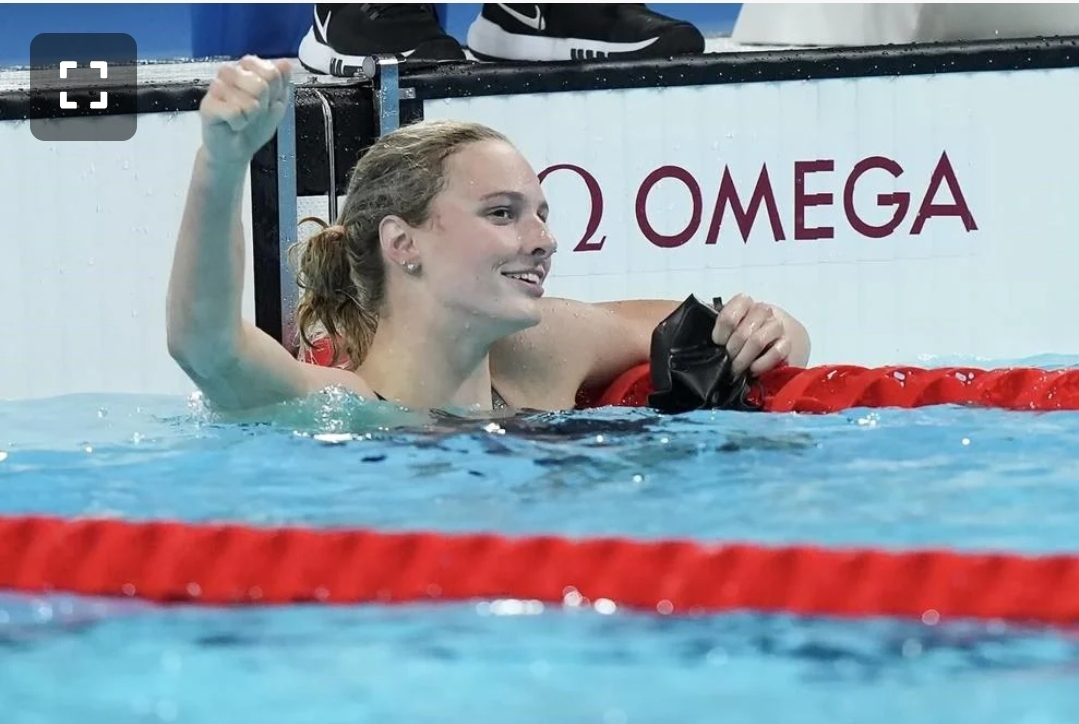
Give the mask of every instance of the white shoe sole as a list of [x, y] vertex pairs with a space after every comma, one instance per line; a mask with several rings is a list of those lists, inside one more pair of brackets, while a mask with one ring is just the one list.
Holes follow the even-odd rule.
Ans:
[[[318, 40], [312, 26], [301, 41], [298, 52], [298, 58], [303, 66], [315, 73], [327, 75], [333, 75], [331, 69], [335, 64], [360, 68], [367, 56], [363, 55], [349, 55], [337, 53], [332, 48]], [[408, 58], [415, 50], [410, 50], [393, 54]]]
[[659, 37], [633, 43], [613, 43], [577, 38], [555, 38], [516, 34], [508, 32], [496, 24], [480, 16], [470, 25], [467, 36], [468, 47], [474, 54], [502, 60], [535, 61], [552, 61], [577, 60], [640, 51], [657, 42]]

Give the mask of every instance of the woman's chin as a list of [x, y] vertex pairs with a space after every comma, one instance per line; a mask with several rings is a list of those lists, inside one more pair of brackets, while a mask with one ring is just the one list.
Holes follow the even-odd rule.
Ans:
[[542, 310], [539, 298], [519, 298], [507, 303], [503, 308], [500, 317], [513, 327], [516, 332], [539, 324], [542, 319]]

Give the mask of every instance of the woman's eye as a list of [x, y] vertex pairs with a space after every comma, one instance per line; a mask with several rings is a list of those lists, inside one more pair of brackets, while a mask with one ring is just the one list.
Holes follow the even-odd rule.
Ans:
[[503, 220], [507, 220], [512, 218], [512, 210], [508, 208], [497, 208], [499, 209], [494, 209], [489, 212], [489, 215], [497, 218]]

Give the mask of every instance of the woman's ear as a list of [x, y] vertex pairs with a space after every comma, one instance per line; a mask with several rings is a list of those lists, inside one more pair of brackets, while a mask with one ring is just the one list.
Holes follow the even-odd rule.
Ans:
[[383, 218], [379, 226], [380, 243], [386, 259], [392, 263], [403, 267], [411, 263], [415, 265], [419, 263], [419, 256], [413, 235], [412, 227], [399, 217], [391, 215]]

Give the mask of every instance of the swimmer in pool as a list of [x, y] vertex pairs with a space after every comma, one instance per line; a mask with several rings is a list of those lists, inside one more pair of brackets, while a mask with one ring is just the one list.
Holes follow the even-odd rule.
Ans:
[[[467, 122], [418, 122], [381, 137], [354, 167], [338, 222], [307, 239], [297, 251], [301, 297], [296, 319], [306, 345], [319, 334], [338, 340], [338, 361], [333, 367], [306, 363], [241, 316], [244, 257], [240, 202], [246, 170], [255, 152], [271, 139], [284, 113], [290, 64], [247, 57], [222, 66], [201, 102], [202, 146], [198, 150], [176, 245], [167, 298], [167, 349], [212, 406], [223, 411], [242, 411], [306, 396], [331, 387], [342, 387], [368, 399], [382, 398], [412, 409], [489, 411], [498, 409], [554, 411], [572, 409], [579, 389], [603, 387], [628, 368], [648, 361], [653, 328], [681, 304], [677, 301], [637, 300], [593, 304], [543, 296], [557, 244], [548, 227], [548, 205], [534, 169], [506, 138], [490, 128]], [[740, 294], [725, 302], [712, 335], [729, 352], [735, 373], [759, 374], [783, 363], [801, 367], [808, 363], [811, 342], [803, 325], [781, 309]]]

